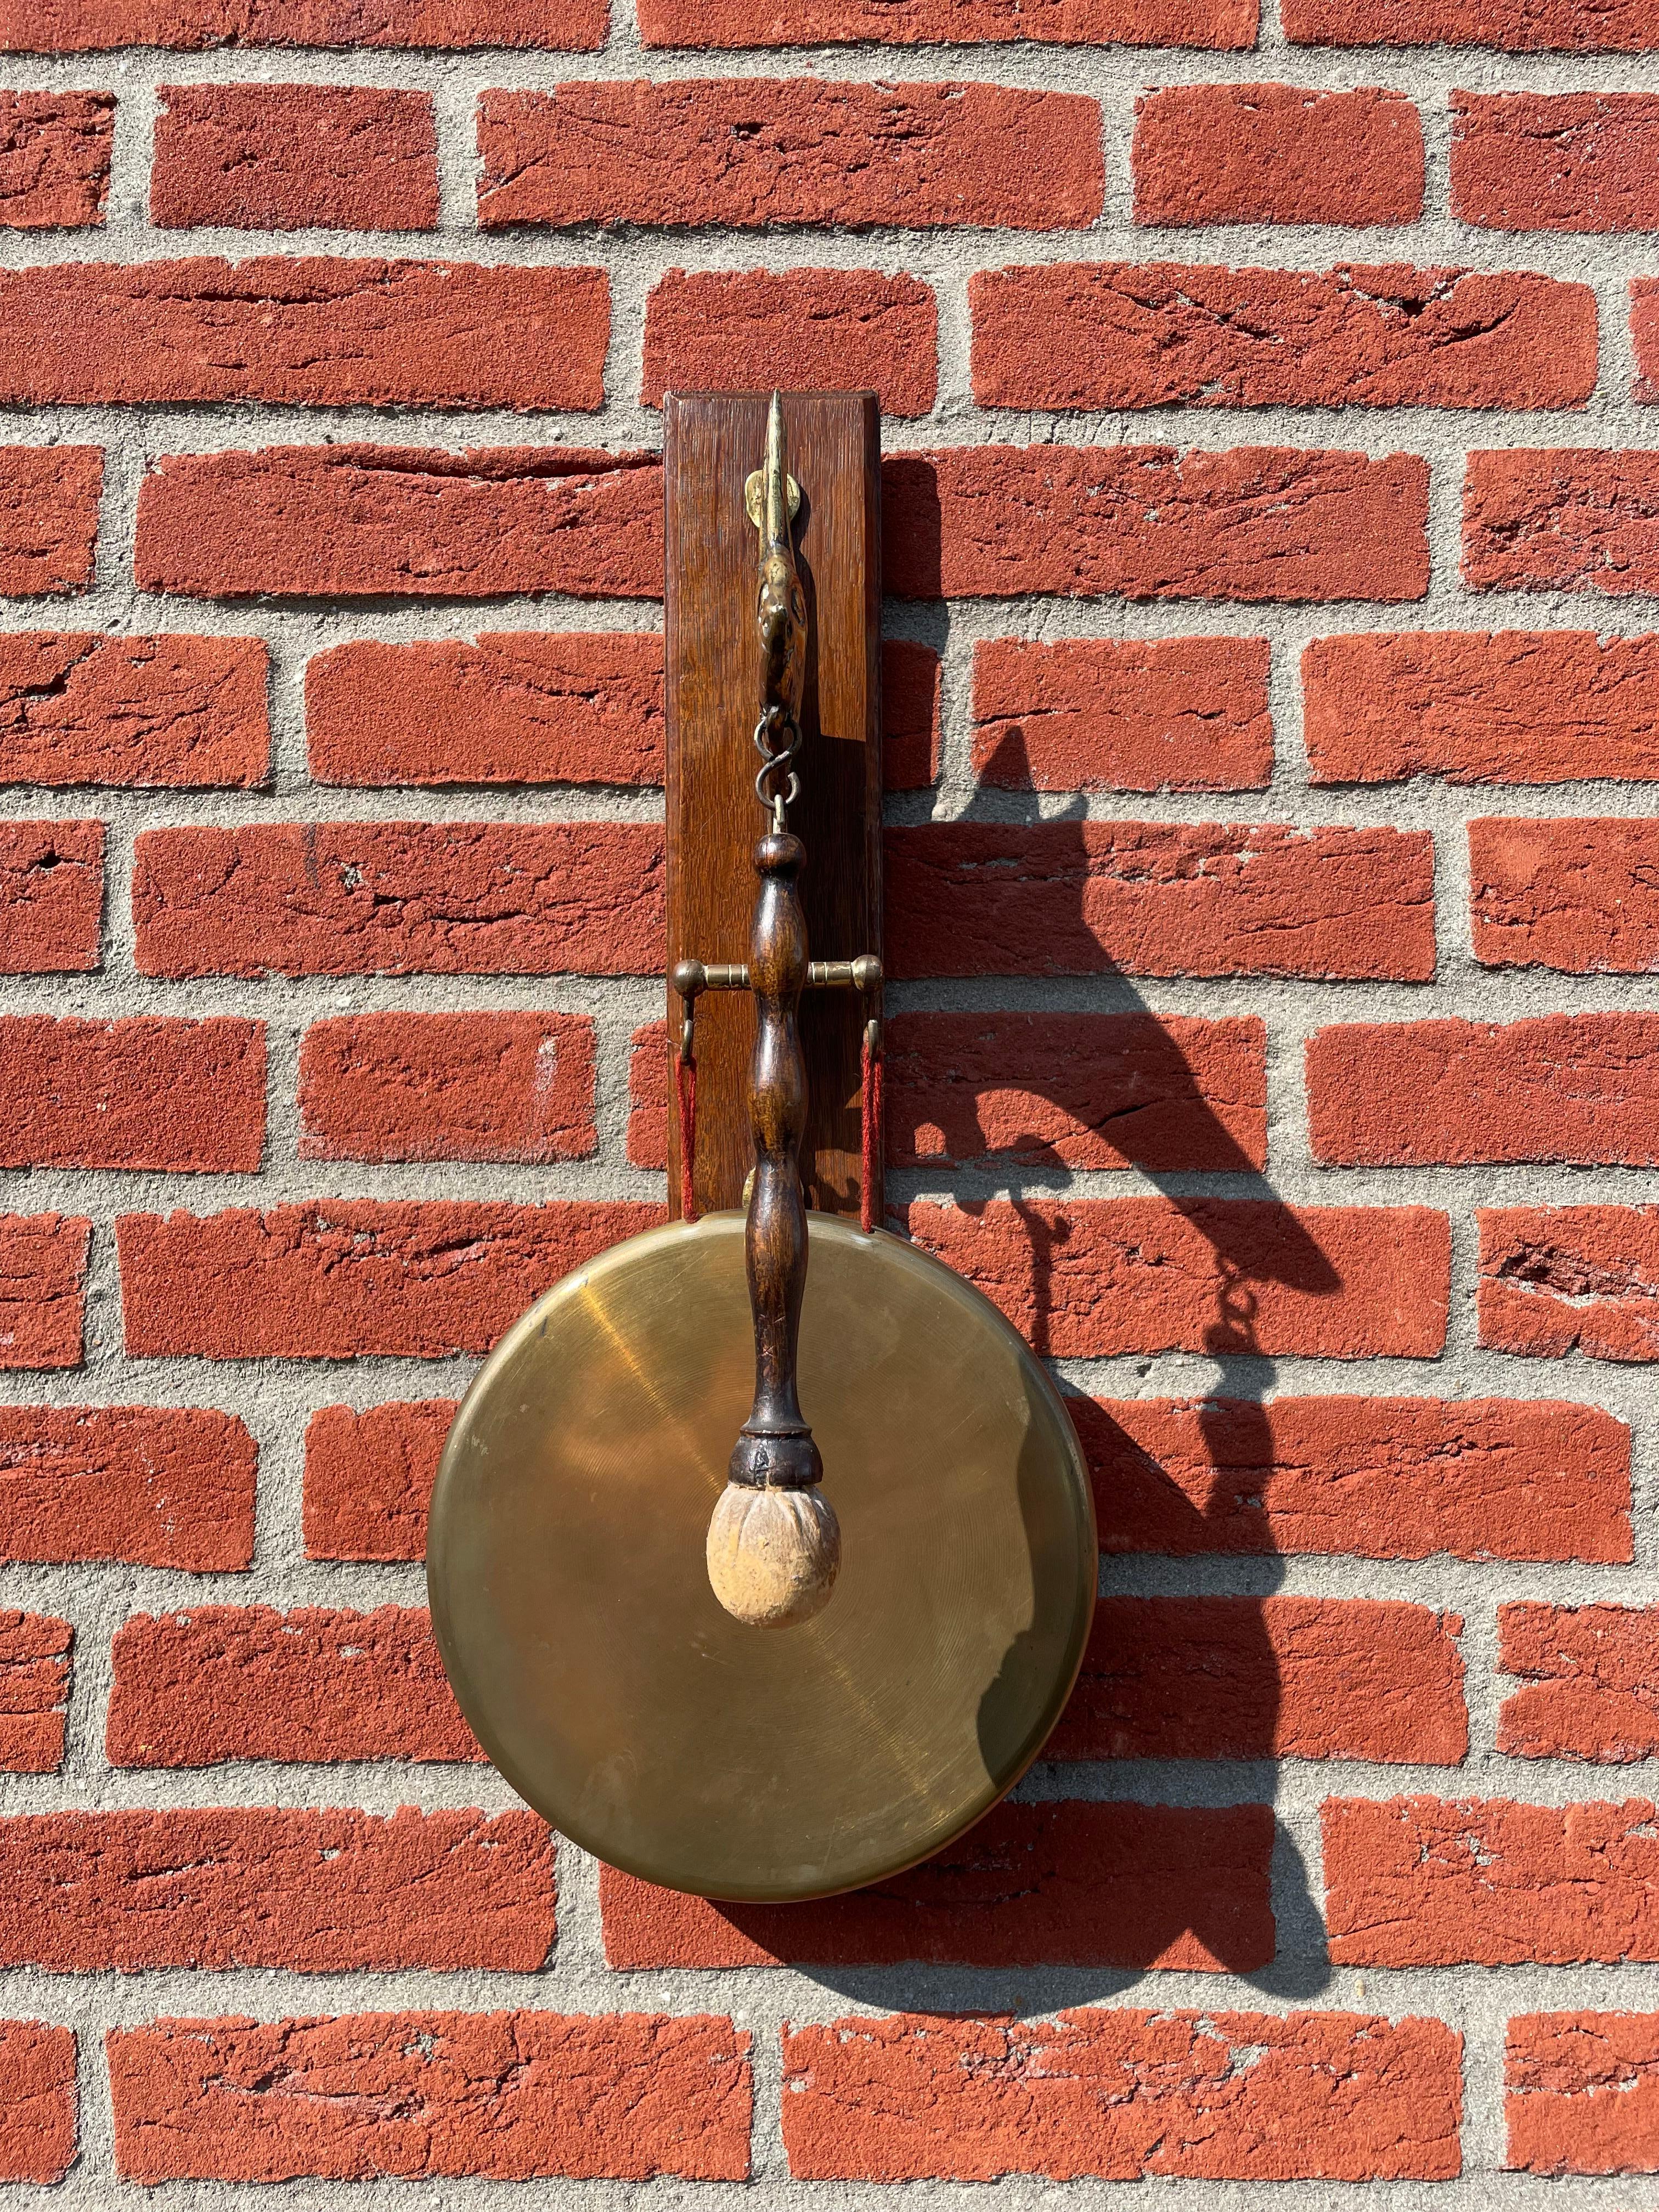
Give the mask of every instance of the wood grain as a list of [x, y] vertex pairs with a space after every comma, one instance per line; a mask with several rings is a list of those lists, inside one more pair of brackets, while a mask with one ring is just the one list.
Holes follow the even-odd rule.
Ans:
[[[668, 395], [665, 404], [668, 966], [684, 957], [736, 963], [745, 959], [755, 891], [752, 852], [768, 822], [754, 793], [760, 668], [755, 607], [759, 539], [744, 509], [744, 482], [763, 460], [768, 394]], [[878, 412], [873, 393], [788, 393], [784, 401], [789, 470], [803, 490], [794, 541], [811, 625], [802, 720], [801, 793], [788, 823], [808, 852], [801, 890], [811, 957], [829, 960], [881, 952]], [[856, 1216], [860, 1204], [860, 1042], [868, 1006], [856, 991], [808, 993], [799, 1018], [810, 1097], [799, 1164], [808, 1206]], [[696, 1195], [700, 1209], [738, 1208], [753, 1158], [747, 1097], [757, 1015], [747, 992], [704, 994], [696, 1015], [698, 1079]], [[678, 1213], [679, 1163], [671, 1115], [668, 1182], [671, 1209]], [[678, 1033], [679, 1002], [667, 994], [671, 1036]]]

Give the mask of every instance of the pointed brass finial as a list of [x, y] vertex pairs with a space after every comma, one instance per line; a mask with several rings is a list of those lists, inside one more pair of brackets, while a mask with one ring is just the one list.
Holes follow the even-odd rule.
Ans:
[[[749, 476], [744, 486], [745, 507], [750, 520], [761, 533], [763, 552], [787, 543], [788, 521], [793, 521], [799, 511], [801, 495], [799, 483], [785, 471], [785, 444], [781, 393], [775, 389], [769, 409], [766, 465]], [[783, 502], [787, 489], [787, 518], [784, 515]]]

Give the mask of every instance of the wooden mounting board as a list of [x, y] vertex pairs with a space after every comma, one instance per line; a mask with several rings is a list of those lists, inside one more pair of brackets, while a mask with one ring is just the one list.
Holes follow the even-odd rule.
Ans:
[[[685, 957], [721, 963], [746, 960], [754, 896], [753, 846], [769, 823], [754, 792], [760, 655], [755, 616], [758, 537], [744, 508], [744, 480], [763, 460], [769, 393], [668, 395], [665, 400], [665, 668], [668, 967]], [[788, 470], [802, 489], [794, 541], [811, 623], [798, 800], [788, 820], [809, 853], [802, 892], [811, 959], [842, 960], [882, 951], [881, 842], [879, 411], [873, 392], [785, 394]], [[825, 1212], [858, 1214], [861, 1200], [860, 1052], [866, 1004], [856, 991], [830, 990], [805, 995], [799, 1020], [811, 1097], [800, 1164], [807, 1205]], [[701, 1211], [738, 1207], [753, 1158], [746, 1100], [756, 1014], [747, 992], [706, 993], [696, 1010], [697, 1107], [695, 1192]], [[679, 1214], [680, 1169], [672, 1104], [667, 1159], [670, 1212]], [[671, 1040], [678, 1033], [679, 1000], [668, 991]]]

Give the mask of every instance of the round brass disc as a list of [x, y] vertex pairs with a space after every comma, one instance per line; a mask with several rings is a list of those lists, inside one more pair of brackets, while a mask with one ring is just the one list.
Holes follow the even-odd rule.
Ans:
[[456, 1697], [481, 1742], [514, 1787], [557, 1828], [607, 1863], [673, 1888], [730, 1899], [799, 1899], [864, 1885], [930, 1856], [988, 1810], [1034, 1759], [1072, 1689], [1091, 1616], [1098, 1562], [1088, 1474], [1060, 1398], [1023, 1340], [989, 1303], [931, 1256], [894, 1237], [814, 1213], [800, 1340], [800, 1401], [818, 1441], [844, 1543], [841, 1577], [823, 1613], [793, 1628], [749, 1628], [722, 1611], [707, 1581], [704, 1534], [754, 1383], [742, 1215], [724, 1212], [634, 1237], [562, 1280], [521, 1319], [483, 1366], [451, 1429], [431, 1505], [428, 1574], [435, 1632]]

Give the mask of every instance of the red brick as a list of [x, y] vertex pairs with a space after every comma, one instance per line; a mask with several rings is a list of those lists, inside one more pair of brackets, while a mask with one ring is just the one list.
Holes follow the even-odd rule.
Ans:
[[1471, 453], [1464, 486], [1462, 578], [1476, 588], [1596, 591], [1613, 596], [1659, 592], [1659, 452], [1589, 449], [1557, 451], [1523, 449]]
[[662, 638], [651, 633], [488, 633], [471, 640], [394, 644], [358, 640], [319, 653], [306, 667], [306, 708], [310, 771], [315, 781], [335, 785], [557, 783], [659, 785], [664, 776]]
[[1614, 1764], [1659, 1753], [1659, 1616], [1653, 1610], [1607, 1604], [1561, 1607], [1541, 1603], [1508, 1603], [1498, 1607], [1501, 1672], [1525, 1679], [1526, 1686], [1506, 1698], [1499, 1715], [1498, 1748], [1512, 1756], [1539, 1758], [1567, 1757]]
[[1635, 398], [1650, 404], [1659, 400], [1659, 283], [1638, 278], [1631, 285], [1631, 331], [1637, 359], [1638, 376], [1634, 389]]
[[586, 1015], [495, 1013], [434, 1014], [400, 1012], [324, 1020], [307, 1028], [301, 1042], [299, 1092], [301, 1157], [384, 1161], [458, 1159], [542, 1162], [591, 1156], [596, 1146], [592, 1020]]
[[37, 447], [14, 444], [0, 446], [0, 595], [21, 596], [64, 592], [88, 586], [92, 581], [103, 467], [101, 447], [69, 445]]
[[[320, 653], [307, 665], [306, 693], [310, 770], [318, 782], [378, 787], [412, 784], [571, 783], [639, 787], [661, 784], [665, 774], [661, 640], [659, 634], [607, 631], [590, 633], [483, 633], [474, 639], [401, 644], [361, 640]], [[890, 639], [881, 647], [886, 787], [913, 790], [930, 787], [938, 773], [939, 659], [932, 647]]]
[[908, 1209], [909, 1234], [989, 1296], [1045, 1356], [1085, 1358], [1179, 1350], [1256, 1356], [1296, 1353], [1346, 1358], [1437, 1356], [1443, 1346], [1449, 1302], [1449, 1239], [1447, 1216], [1426, 1206], [1290, 1207], [1274, 1201], [1147, 1197], [1070, 1202], [989, 1200], [965, 1208], [918, 1201]]
[[33, 1215], [0, 1214], [0, 1370], [72, 1368], [82, 1365], [85, 1277], [92, 1224], [87, 1218], [46, 1212]]
[[1653, 48], [1657, 36], [1650, 0], [1598, 0], [1593, 8], [1578, 0], [1284, 0], [1280, 17], [1285, 35], [1293, 40], [1345, 46], [1382, 44], [1418, 46], [1433, 42], [1491, 46], [1515, 52], [1640, 52]]
[[1049, 791], [1087, 789], [1222, 791], [1265, 788], [1273, 769], [1273, 730], [1267, 697], [1270, 649], [1266, 639], [1186, 638], [1160, 641], [991, 640], [974, 650], [972, 765], [982, 788]]
[[0, 51], [60, 52], [99, 51], [126, 46], [152, 46], [193, 50], [227, 46], [425, 47], [441, 50], [482, 46], [592, 50], [605, 43], [608, 0], [579, 0], [557, 10], [527, 10], [520, 0], [378, 0], [368, 9], [359, 0], [0, 0]]
[[1101, 214], [1105, 190], [1098, 103], [1079, 95], [968, 83], [884, 83], [737, 76], [703, 81], [567, 81], [550, 92], [486, 91], [479, 102], [479, 221], [488, 228], [532, 221], [562, 226], [645, 224], [752, 228], [830, 223], [839, 228], [980, 225], [1042, 231], [1087, 226]]
[[428, 1507], [441, 1449], [459, 1404], [458, 1400], [388, 1402], [361, 1412], [343, 1404], [324, 1408], [312, 1416], [306, 1431], [302, 1508], [305, 1545], [307, 1558], [372, 1560], [420, 1560], [425, 1556]]
[[476, 1810], [418, 1812], [406, 1806], [393, 1814], [261, 1808], [56, 1813], [0, 1819], [0, 1961], [67, 1973], [171, 1968], [262, 1967], [302, 1972], [406, 1969], [537, 1972], [545, 1962], [554, 1936], [553, 1842], [543, 1821], [522, 1810], [489, 1817]]
[[896, 1015], [887, 1024], [885, 1115], [890, 1159], [897, 1165], [952, 1165], [1000, 1156], [1024, 1165], [1060, 1164], [1068, 1168], [1259, 1170], [1266, 1165], [1266, 1027], [1254, 1018], [1218, 1020], [1146, 1013], [1097, 1014], [924, 1012]]
[[0, 635], [0, 781], [57, 787], [96, 784], [141, 787], [256, 787], [268, 776], [270, 747], [266, 697], [268, 651], [262, 639], [112, 635], [25, 630]]
[[937, 310], [933, 291], [908, 276], [811, 268], [784, 271], [668, 271], [652, 291], [647, 304], [641, 401], [659, 407], [665, 392], [761, 386], [795, 389], [873, 388], [887, 416], [923, 416], [933, 408], [937, 392]]
[[120, 1215], [116, 1223], [128, 1355], [347, 1358], [375, 1354], [434, 1358], [487, 1350], [524, 1309], [574, 1266], [662, 1218], [660, 1208], [641, 1203], [556, 1201], [539, 1206], [484, 1201], [388, 1201], [323, 1200], [200, 1217], [184, 1212]]
[[1275, 1936], [1267, 1888], [1273, 1820], [1267, 1806], [1238, 1805], [1213, 1808], [1075, 1801], [1004, 1804], [935, 1858], [873, 1887], [818, 1902], [786, 1906], [718, 1903], [657, 1887], [607, 1867], [600, 1874], [606, 1958], [615, 1969], [720, 1968], [792, 1963], [812, 1966], [889, 1966], [906, 1961], [1029, 1969], [1038, 1965], [1251, 1972], [1272, 1960]]
[[0, 1017], [0, 1168], [62, 1166], [210, 1172], [257, 1172], [263, 1157], [265, 1117], [265, 1051], [263, 1024], [229, 1017], [200, 1021], [139, 1018], [106, 1022], [35, 1016]]
[[1316, 975], [1328, 978], [1428, 980], [1435, 970], [1431, 838], [1428, 832], [1367, 829], [1164, 823], [1127, 820], [1059, 820], [1036, 823], [937, 823], [887, 833], [887, 972], [895, 976], [1097, 974]]
[[665, 1021], [640, 1025], [630, 1037], [629, 1085], [629, 1110], [626, 1144], [628, 1162], [635, 1168], [665, 1170], [668, 1086], [668, 1029]]
[[1132, 154], [1135, 221], [1140, 224], [1184, 227], [1224, 222], [1290, 222], [1368, 226], [1409, 223], [1421, 213], [1424, 187], [1423, 136], [1418, 112], [1407, 94], [1377, 88], [1324, 93], [1297, 85], [1248, 83], [1183, 86], [1152, 92], [1137, 99]]
[[930, 789], [937, 781], [939, 768], [941, 664], [939, 654], [928, 646], [902, 639], [886, 639], [881, 646], [881, 672], [884, 781], [888, 791]]
[[1524, 2014], [1509, 2021], [1505, 2052], [1507, 2166], [1550, 2175], [1653, 2172], [1659, 2169], [1659, 2015], [1586, 2012]]
[[[69, 1621], [15, 1610], [0, 1611], [0, 1770], [18, 1773], [56, 1773], [63, 1763], [73, 1631]], [[3, 2080], [4, 2050], [0, 2045], [0, 2115], [8, 2103]], [[0, 2117], [0, 2177], [8, 2173], [3, 2148], [4, 2120]]]
[[1480, 1344], [1534, 1357], [1561, 1357], [1576, 1349], [1589, 1357], [1638, 1364], [1659, 1359], [1659, 1206], [1583, 1206], [1479, 1209], [1480, 1264], [1477, 1304]]
[[45, 1563], [106, 1559], [194, 1572], [233, 1571], [248, 1567], [253, 1547], [257, 1449], [243, 1423], [228, 1414], [210, 1409], [52, 1407], [0, 1407], [0, 1559]]
[[661, 477], [653, 456], [588, 453], [572, 448], [497, 448], [465, 453], [347, 444], [163, 455], [140, 489], [136, 564], [139, 587], [198, 596], [487, 598], [507, 593], [559, 592], [580, 597], [659, 597], [662, 589]]
[[1432, 775], [1453, 783], [1547, 784], [1591, 777], [1659, 781], [1659, 635], [1600, 639], [1594, 631], [1505, 631], [1496, 633], [1394, 632], [1316, 638], [1303, 653], [1304, 732], [1314, 783], [1371, 782]]
[[1053, 2025], [954, 2015], [863, 2016], [785, 2032], [783, 2130], [792, 2175], [802, 2179], [990, 2181], [1017, 2172], [1063, 2182], [1085, 2177], [1127, 2181], [1155, 2174], [1205, 2180], [1455, 2179], [1460, 2172], [1461, 2037], [1437, 2020], [1388, 2020], [1346, 2013], [1183, 2013], [1112, 2008], [1064, 2012]]
[[370, 1760], [481, 1761], [484, 1757], [454, 1703], [424, 1608], [384, 1605], [368, 1613], [317, 1607], [282, 1613], [268, 1607], [207, 1606], [159, 1617], [143, 1613], [130, 1617], [112, 1639], [113, 1674], [105, 1752], [113, 1767], [195, 1768], [248, 1759], [309, 1763]]
[[74, 2162], [77, 2146], [76, 2040], [72, 2030], [33, 2021], [0, 2021], [0, 2179], [52, 2185], [62, 2179]]
[[1109, 1597], [1098, 1602], [1077, 1686], [1042, 1755], [1050, 1759], [1344, 1758], [1390, 1763], [1458, 1764], [1468, 1750], [1457, 1617], [1403, 1603], [1363, 1600], [1184, 1596], [1153, 1599]]
[[1659, 228], [1659, 95], [1624, 93], [1546, 94], [1523, 92], [1483, 94], [1458, 92], [1452, 94], [1451, 201], [1452, 213], [1468, 222], [1510, 231], [1614, 232]]
[[1255, 46], [1258, 17], [1256, 0], [774, 0], [760, 11], [732, 0], [641, 0], [638, 11], [641, 36], [647, 46], [732, 48], [879, 41], [901, 46], [945, 43], [1042, 42], [1065, 45], [1176, 46], [1229, 50]]
[[603, 403], [603, 371], [609, 332], [608, 278], [599, 269], [487, 266], [472, 263], [261, 257], [235, 263], [208, 258], [122, 264], [79, 263], [0, 273], [0, 400], [24, 404], [260, 400], [285, 404], [596, 408]]
[[125, 2179], [150, 2185], [173, 2180], [276, 2181], [312, 2177], [350, 2182], [385, 2177], [524, 2179], [543, 2177], [646, 2180], [665, 2173], [698, 2181], [747, 2179], [751, 2099], [747, 2036], [717, 2015], [402, 2013], [255, 2022], [248, 2019], [166, 2020], [106, 2036], [118, 2166]]
[[100, 966], [104, 832], [102, 822], [89, 820], [15, 821], [0, 823], [0, 975], [94, 971]]
[[216, 226], [260, 230], [302, 228], [421, 230], [434, 228], [439, 209], [433, 99], [428, 92], [312, 84], [198, 84], [159, 86], [149, 216], [157, 227]]
[[1416, 1560], [1440, 1553], [1467, 1559], [1630, 1561], [1631, 1434], [1625, 1424], [1601, 1409], [1570, 1402], [1415, 1399], [1323, 1395], [1271, 1400], [1066, 1401], [1094, 1474], [1102, 1549], [1109, 1553], [1214, 1554], [1333, 1554]]
[[883, 470], [886, 588], [899, 598], [1009, 596], [1031, 592], [1150, 599], [1194, 598], [1252, 602], [1420, 599], [1427, 590], [1427, 465], [1413, 453], [1370, 459], [1362, 454], [1255, 447], [1213, 453], [1163, 447], [1091, 447], [971, 446], [889, 458]]
[[116, 99], [108, 92], [0, 92], [0, 225], [20, 229], [81, 227], [103, 222], [108, 186]]
[[1644, 1963], [1659, 1957], [1659, 1808], [1645, 1800], [1551, 1806], [1419, 1796], [1387, 1801], [1330, 1799], [1323, 1809], [1326, 1917], [1333, 1963], [1358, 1966]]
[[1477, 959], [1492, 967], [1540, 966], [1573, 974], [1651, 973], [1659, 968], [1659, 819], [1492, 817], [1468, 823], [1473, 947]]
[[1139, 408], [1176, 404], [1203, 406], [1346, 405], [1528, 408], [1580, 405], [1595, 386], [1597, 314], [1592, 289], [1535, 275], [1474, 273], [1458, 269], [1341, 265], [1328, 274], [1177, 265], [1074, 263], [979, 271], [969, 278], [974, 394], [983, 405], [1024, 408]]
[[207, 975], [647, 974], [661, 963], [663, 836], [659, 826], [605, 822], [527, 824], [446, 821], [209, 826], [143, 831], [136, 840], [133, 902], [140, 971], [174, 978]]
[[1659, 1165], [1659, 1015], [1628, 1014], [1553, 1015], [1503, 1025], [1461, 1020], [1342, 1025], [1318, 1031], [1306, 1047], [1306, 1079], [1311, 1137], [1316, 1158], [1333, 1164], [1382, 1165], [1557, 1162], [1581, 1164]]

